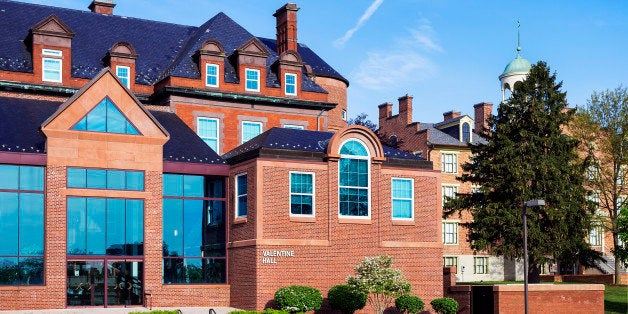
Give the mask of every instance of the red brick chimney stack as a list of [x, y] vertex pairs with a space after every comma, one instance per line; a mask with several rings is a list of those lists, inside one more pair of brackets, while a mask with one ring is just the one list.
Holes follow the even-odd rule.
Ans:
[[476, 133], [480, 133], [484, 127], [488, 128], [488, 124], [489, 120], [492, 115], [492, 108], [493, 104], [491, 103], [482, 102], [474, 105], [474, 128]]
[[276, 19], [276, 31], [277, 53], [280, 54], [287, 50], [297, 51], [297, 11], [300, 9], [293, 3], [287, 3], [276, 11], [273, 15]]
[[445, 121], [449, 120], [454, 119], [461, 116], [461, 112], [457, 111], [449, 111], [444, 113], [443, 114], [443, 121]]
[[382, 104], [381, 103], [378, 107], [379, 111], [379, 124], [382, 125], [382, 121], [392, 116], [392, 103], [387, 102]]
[[401, 120], [401, 121], [405, 122], [406, 125], [412, 123], [412, 107], [413, 97], [407, 94], [406, 95], [399, 98], [398, 97], [399, 105], [399, 116]]
[[94, 0], [88, 7], [92, 12], [97, 13], [108, 15], [113, 15], [113, 8], [114, 8], [116, 4], [111, 0]]

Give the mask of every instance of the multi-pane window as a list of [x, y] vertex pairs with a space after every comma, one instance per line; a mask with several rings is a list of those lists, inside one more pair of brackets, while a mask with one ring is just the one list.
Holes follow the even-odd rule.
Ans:
[[130, 89], [130, 67], [126, 66], [116, 66], [116, 74], [117, 76], [123, 84], [125, 86]]
[[44, 168], [33, 166], [0, 165], [0, 244], [0, 285], [42, 285], [44, 280]]
[[458, 268], [457, 270], [458, 264], [458, 258], [456, 257], [447, 256], [443, 257], [443, 263], [444, 267], [456, 267], [456, 273], [458, 273]]
[[314, 174], [312, 173], [290, 172], [290, 215], [314, 215]]
[[72, 127], [72, 130], [87, 131], [98, 132], [115, 133], [135, 135], [140, 133], [125, 116], [120, 111], [108, 97], [104, 99]]
[[587, 180], [596, 180], [599, 176], [599, 165], [595, 164], [591, 165], [589, 165], [586, 170], [586, 176]]
[[284, 128], [291, 129], [296, 129], [303, 130], [304, 128], [304, 126], [302, 125], [296, 125], [286, 124], [282, 127]]
[[144, 201], [139, 199], [67, 197], [67, 255], [114, 255], [137, 256], [143, 255], [144, 228]]
[[218, 81], [219, 73], [219, 66], [215, 64], [206, 64], [206, 86], [213, 87], [218, 87], [219, 85], [219, 79]]
[[71, 188], [109, 189], [116, 190], [131, 190], [140, 191], [144, 190], [144, 172], [140, 171], [117, 170], [105, 169], [70, 168], [69, 168], [67, 170], [67, 186]]
[[346, 110], [342, 110], [341, 117], [343, 121], [347, 121], [347, 112]]
[[442, 205], [444, 206], [448, 199], [455, 198], [457, 193], [457, 186], [443, 185], [442, 188]]
[[444, 244], [458, 244], [458, 222], [443, 222], [442, 225], [442, 240]]
[[474, 274], [488, 274], [488, 257], [474, 257]]
[[245, 72], [245, 89], [248, 91], [260, 91], [260, 71], [258, 70], [250, 69], [246, 69]]
[[242, 139], [241, 143], [244, 143], [257, 136], [262, 133], [262, 123], [260, 122], [244, 121], [242, 123]]
[[43, 49], [42, 52], [42, 70], [42, 81], [55, 82], [59, 83], [62, 82], [62, 60], [60, 59], [62, 56], [62, 51], [58, 50], [47, 49]]
[[297, 76], [294, 74], [286, 73], [285, 76], [285, 94], [287, 95], [291, 95], [293, 96], [297, 94], [296, 85], [297, 87]]
[[592, 246], [602, 246], [603, 240], [603, 230], [601, 226], [596, 226], [590, 231], [589, 236], [589, 244]]
[[210, 177], [197, 175], [163, 174], [163, 181], [163, 284], [217, 283], [226, 283], [226, 249], [225, 206], [226, 202], [225, 187], [225, 179], [221, 177]]
[[367, 150], [363, 144], [356, 140], [350, 140], [343, 144], [340, 150], [341, 157], [339, 161], [339, 212], [340, 216], [349, 217], [370, 217], [369, 204], [369, 189], [370, 185], [369, 164], [369, 155]]
[[468, 122], [464, 122], [462, 125], [462, 140], [465, 142], [471, 142], [471, 130], [470, 125]]
[[235, 190], [236, 199], [235, 197], [236, 218], [243, 217], [247, 217], [247, 173], [235, 176], [235, 185], [236, 191]]
[[441, 163], [441, 168], [442, 172], [447, 173], [457, 173], [457, 154], [453, 153], [442, 153], [441, 156], [442, 156]]
[[205, 143], [217, 153], [219, 154], [219, 120], [215, 118], [198, 117], [197, 121], [198, 135]]
[[413, 219], [413, 205], [414, 201], [413, 194], [413, 179], [393, 178], [391, 190], [392, 190], [392, 219]]

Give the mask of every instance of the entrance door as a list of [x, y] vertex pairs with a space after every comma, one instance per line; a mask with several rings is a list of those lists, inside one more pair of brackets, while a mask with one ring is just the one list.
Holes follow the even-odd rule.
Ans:
[[143, 287], [143, 263], [138, 261], [108, 261], [107, 266], [107, 305], [142, 305]]
[[100, 306], [104, 305], [105, 288], [104, 283], [105, 278], [104, 265], [103, 261], [75, 261], [67, 263], [67, 304], [71, 306]]
[[120, 306], [143, 305], [143, 261], [103, 259], [105, 260], [77, 261], [68, 261], [67, 266], [67, 306]]

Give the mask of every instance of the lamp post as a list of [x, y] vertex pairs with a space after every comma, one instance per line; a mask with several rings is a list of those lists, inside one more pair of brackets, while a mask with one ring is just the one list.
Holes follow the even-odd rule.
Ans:
[[524, 259], [524, 300], [525, 314], [528, 314], [528, 263], [527, 240], [527, 207], [545, 206], [545, 201], [540, 199], [534, 199], [536, 200], [531, 200], [524, 202], [523, 207], [522, 216], [523, 214], [523, 233], [524, 231], [523, 239], [524, 245], [523, 249]]

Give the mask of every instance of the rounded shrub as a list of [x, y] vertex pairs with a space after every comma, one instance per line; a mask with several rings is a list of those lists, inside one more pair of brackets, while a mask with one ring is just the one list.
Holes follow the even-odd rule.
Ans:
[[430, 303], [432, 307], [437, 313], [444, 314], [453, 314], [457, 313], [458, 309], [459, 306], [457, 301], [451, 298], [439, 298], [435, 299]]
[[300, 286], [294, 285], [292, 286], [282, 287], [275, 292], [274, 301], [280, 309], [291, 313], [302, 312], [321, 309], [323, 299], [320, 291], [312, 287], [306, 286]]
[[398, 297], [395, 301], [395, 307], [402, 313], [418, 314], [423, 310], [425, 305], [421, 298], [417, 296], [405, 294]]
[[334, 285], [329, 291], [328, 294], [328, 300], [331, 307], [333, 309], [341, 311], [341, 313], [346, 314], [353, 314], [357, 310], [364, 308], [366, 304], [367, 299], [367, 295], [363, 292], [358, 290], [351, 286], [344, 284]]

